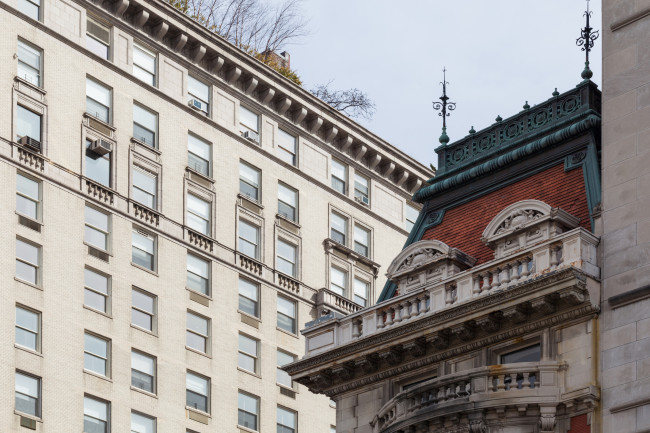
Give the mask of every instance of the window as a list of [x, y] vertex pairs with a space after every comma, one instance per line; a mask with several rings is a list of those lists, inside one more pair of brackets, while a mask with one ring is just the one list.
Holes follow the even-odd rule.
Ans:
[[298, 209], [298, 191], [291, 188], [279, 182], [278, 187], [278, 213], [288, 219], [297, 222], [298, 218], [297, 207]]
[[190, 289], [206, 295], [210, 295], [210, 261], [203, 259], [191, 254], [187, 254], [187, 287]]
[[133, 350], [131, 353], [131, 386], [151, 393], [155, 393], [155, 388], [156, 362], [155, 358], [151, 356], [138, 351]]
[[16, 311], [15, 340], [17, 345], [35, 351], [40, 351], [40, 313], [31, 310], [20, 306], [16, 306]]
[[151, 235], [139, 231], [133, 230], [132, 239], [132, 262], [137, 265], [153, 271], [155, 268], [155, 238]]
[[330, 429], [330, 433], [337, 433], [336, 430], [336, 426], [332, 426], [331, 424]]
[[295, 361], [296, 357], [280, 350], [277, 350], [277, 376], [276, 380], [278, 384], [289, 388], [293, 388], [293, 383], [289, 374], [280, 368], [287, 364], [291, 363]]
[[406, 206], [406, 230], [410, 232], [414, 225], [417, 219], [419, 214], [419, 210], [413, 206], [412, 206], [408, 204]]
[[111, 108], [112, 90], [109, 88], [90, 78], [87, 78], [86, 83], [86, 112], [90, 115], [106, 123], [111, 123]]
[[110, 431], [109, 422], [110, 403], [88, 396], [84, 396], [84, 433], [107, 433]]
[[189, 104], [193, 107], [195, 106], [192, 100], [200, 103], [200, 110], [207, 114], [209, 113], [210, 93], [210, 87], [207, 85], [191, 76], [188, 76], [188, 94], [191, 104]]
[[277, 433], [295, 433], [296, 429], [296, 420], [297, 416], [296, 412], [277, 406]]
[[15, 410], [27, 414], [37, 417], [40, 417], [41, 413], [41, 379], [24, 373], [16, 372], [15, 379]]
[[110, 372], [109, 360], [110, 346], [109, 341], [105, 339], [86, 332], [84, 335], [84, 369], [98, 374], [103, 376], [110, 377]]
[[296, 332], [296, 303], [284, 297], [278, 296], [277, 301], [277, 325], [279, 328], [295, 334]]
[[240, 131], [244, 136], [248, 131], [248, 137], [254, 141], [259, 141], [259, 115], [244, 107], [240, 105]]
[[40, 220], [41, 210], [41, 183], [17, 172], [16, 201], [16, 212], [35, 220]]
[[35, 20], [40, 20], [40, 7], [41, 3], [40, 0], [18, 0], [18, 10], [22, 13]]
[[211, 154], [211, 145], [208, 143], [192, 135], [188, 135], [188, 166], [199, 173], [209, 177], [211, 172], [210, 168]]
[[38, 284], [40, 277], [39, 273], [40, 253], [40, 247], [30, 244], [17, 238], [16, 243], [16, 277], [21, 280], [36, 285]]
[[297, 251], [297, 247], [286, 242], [278, 238], [277, 247], [277, 260], [276, 264], [277, 270], [289, 276], [296, 277], [297, 272], [296, 261]]
[[259, 403], [259, 399], [250, 395], [244, 393], [240, 391], [238, 394], [238, 425], [257, 431], [258, 429]]
[[355, 173], [354, 180], [354, 195], [357, 200], [364, 204], [368, 205], [370, 204], [369, 197], [369, 179], [365, 177]]
[[104, 25], [95, 20], [90, 17], [87, 17], [86, 40], [86, 48], [98, 56], [104, 59], [109, 59], [110, 55], [110, 29]]
[[156, 54], [136, 43], [133, 43], [133, 75], [148, 84], [155, 86], [156, 84]]
[[238, 355], [238, 367], [253, 373], [256, 373], [258, 369], [258, 341], [245, 335], [239, 334]]
[[156, 298], [155, 296], [138, 289], [132, 288], [132, 306], [131, 323], [136, 326], [151, 332], [154, 332], [156, 309]]
[[332, 188], [341, 193], [346, 194], [347, 167], [343, 164], [335, 160], [332, 160], [331, 175], [331, 184]]
[[296, 137], [286, 132], [281, 129], [278, 129], [278, 148], [279, 152], [278, 156], [284, 161], [294, 166], [296, 165]]
[[109, 247], [109, 215], [99, 211], [92, 207], [85, 205], [85, 228], [84, 241], [90, 245], [105, 251], [108, 251]]
[[365, 257], [369, 257], [370, 231], [367, 230], [355, 224], [354, 229], [354, 250], [359, 254]]
[[255, 259], [259, 259], [259, 249], [258, 247], [260, 235], [260, 228], [245, 221], [240, 219], [239, 222], [239, 239], [238, 248], [239, 252]]
[[239, 278], [239, 310], [255, 317], [259, 317], [258, 299], [259, 295], [259, 286], [243, 278]]
[[210, 236], [211, 232], [211, 203], [192, 194], [187, 194], [187, 211], [186, 218], [188, 227], [198, 232], [207, 236]]
[[348, 273], [342, 270], [335, 267], [331, 267], [330, 278], [330, 290], [342, 296], [346, 296], [347, 288]]
[[42, 87], [41, 77], [42, 75], [42, 50], [39, 49], [25, 42], [18, 40], [18, 48], [17, 53], [18, 57], [17, 72], [17, 76], [36, 86]]
[[86, 138], [85, 163], [85, 175], [92, 180], [107, 187], [111, 187], [111, 153], [109, 153], [102, 155], [91, 150], [92, 140]]
[[157, 176], [154, 174], [138, 167], [133, 167], [132, 171], [133, 181], [133, 199], [138, 202], [152, 209], [156, 209], [157, 195]]
[[109, 301], [110, 278], [87, 268], [84, 271], [84, 305], [95, 310], [100, 311], [107, 314], [109, 310]]
[[330, 235], [331, 239], [343, 245], [347, 244], [346, 243], [347, 233], [348, 219], [333, 212], [332, 211], [330, 218], [331, 227], [331, 231]]
[[259, 189], [261, 182], [261, 171], [243, 162], [240, 162], [240, 193], [256, 201], [260, 201]]
[[517, 350], [507, 353], [501, 355], [499, 363], [502, 364], [518, 363], [523, 362], [539, 362], [541, 358], [541, 348], [540, 344], [536, 344], [522, 349]]
[[131, 433], [156, 433], [156, 419], [152, 417], [135, 412], [131, 411]]
[[209, 336], [210, 320], [194, 313], [187, 311], [186, 345], [190, 348], [207, 354], [209, 346]]
[[156, 148], [157, 144], [158, 118], [158, 114], [137, 104], [133, 104], [133, 137], [138, 140], [151, 147]]
[[29, 137], [40, 142], [42, 141], [41, 128], [42, 116], [20, 105], [17, 105], [16, 132], [16, 141], [25, 136]]
[[207, 378], [193, 373], [187, 372], [186, 379], [186, 406], [208, 413], [209, 413], [210, 401], [210, 380]]
[[365, 281], [355, 278], [353, 283], [354, 287], [354, 302], [362, 306], [367, 306], [368, 292], [369, 284]]

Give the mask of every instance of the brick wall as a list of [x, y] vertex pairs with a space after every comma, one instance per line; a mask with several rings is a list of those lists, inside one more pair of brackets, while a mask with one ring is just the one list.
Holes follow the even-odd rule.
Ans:
[[578, 416], [572, 417], [570, 420], [570, 428], [566, 433], [591, 433], [590, 425], [587, 424], [587, 414], [583, 414]]

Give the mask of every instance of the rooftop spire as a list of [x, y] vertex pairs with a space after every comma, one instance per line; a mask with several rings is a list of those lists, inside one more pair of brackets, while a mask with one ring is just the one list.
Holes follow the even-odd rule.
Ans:
[[442, 85], [443, 89], [443, 95], [439, 99], [443, 102], [433, 102], [433, 107], [435, 111], [441, 110], [439, 114], [443, 119], [442, 133], [439, 139], [440, 143], [444, 146], [449, 142], [449, 138], [446, 132], [446, 118], [451, 114], [446, 111], [453, 111], [456, 107], [456, 103], [452, 102], [448, 102], [449, 98], [446, 94], [446, 85], [449, 84], [446, 80], [446, 68], [443, 68], [443, 80], [440, 84]]
[[589, 0], [587, 0], [587, 9], [584, 14], [586, 18], [586, 26], [581, 31], [581, 36], [576, 40], [576, 44], [582, 47], [581, 50], [584, 51], [586, 56], [585, 67], [580, 76], [586, 81], [590, 79], [593, 75], [593, 73], [589, 67], [589, 53], [594, 45], [594, 41], [599, 37], [599, 31], [597, 30], [593, 32], [589, 22], [592, 13], [589, 9]]

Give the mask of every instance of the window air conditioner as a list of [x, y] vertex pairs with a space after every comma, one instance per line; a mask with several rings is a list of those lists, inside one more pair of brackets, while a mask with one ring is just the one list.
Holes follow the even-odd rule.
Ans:
[[202, 110], [202, 102], [196, 99], [190, 99], [188, 103], [189, 106], [194, 109], [198, 110]]
[[251, 131], [244, 131], [243, 133], [243, 137], [251, 141], [258, 142], [259, 140], [259, 134], [255, 132]]
[[96, 139], [98, 140], [94, 140], [90, 146], [90, 150], [100, 155], [104, 155], [108, 153], [112, 152], [112, 143], [108, 141], [101, 139]]
[[29, 148], [39, 153], [41, 152], [41, 144], [39, 141], [28, 136], [24, 136], [20, 138], [19, 143], [24, 146]]
[[369, 206], [369, 198], [366, 196], [356, 196], [355, 199], [358, 202], [364, 205]]

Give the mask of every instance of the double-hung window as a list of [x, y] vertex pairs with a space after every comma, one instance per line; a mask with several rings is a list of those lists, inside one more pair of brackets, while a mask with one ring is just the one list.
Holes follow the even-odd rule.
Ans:
[[211, 172], [210, 165], [211, 167], [211, 144], [190, 134], [188, 137], [188, 166], [193, 170], [208, 177], [210, 176]]
[[331, 184], [332, 188], [341, 193], [346, 195], [347, 166], [335, 160], [332, 160], [331, 167]]
[[136, 412], [132, 411], [131, 414], [131, 433], [156, 433], [156, 418]]
[[158, 114], [138, 104], [133, 104], [133, 137], [138, 140], [147, 145], [154, 148], [158, 147], [157, 141], [158, 121]]
[[258, 352], [259, 344], [258, 340], [254, 339], [242, 334], [239, 334], [238, 353], [238, 367], [242, 369], [256, 374], [258, 370]]
[[367, 306], [369, 284], [365, 281], [355, 278], [353, 283], [354, 295], [354, 299], [353, 297], [354, 302], [362, 306]]
[[277, 350], [277, 379], [276, 377], [277, 384], [290, 388], [293, 388], [293, 383], [289, 374], [281, 368], [283, 366], [287, 364], [291, 363], [295, 361], [296, 357], [280, 350]]
[[154, 174], [138, 167], [133, 167], [132, 171], [133, 183], [133, 199], [138, 202], [152, 209], [156, 209], [157, 203], [157, 176]]
[[248, 109], [240, 105], [240, 131], [242, 135], [251, 140], [258, 142], [259, 140], [259, 115]]
[[261, 182], [261, 171], [251, 166], [244, 162], [240, 162], [240, 193], [256, 201], [260, 201], [260, 197], [259, 190]]
[[41, 248], [30, 243], [17, 239], [16, 240], [16, 277], [19, 279], [35, 285], [39, 284], [40, 276], [40, 254]]
[[98, 183], [111, 188], [111, 153], [109, 153], [102, 155], [91, 150], [92, 140], [88, 139], [86, 140], [85, 159], [85, 175], [89, 178]]
[[42, 116], [26, 108], [21, 105], [17, 105], [16, 110], [16, 141], [19, 141], [23, 137], [29, 137], [39, 142], [39, 144], [42, 140]]
[[132, 302], [131, 323], [135, 326], [154, 333], [156, 312], [156, 296], [150, 294], [141, 290], [133, 288], [132, 291]]
[[277, 260], [276, 264], [278, 271], [295, 278], [297, 274], [297, 247], [278, 238], [277, 245]]
[[110, 377], [110, 367], [109, 363], [110, 357], [110, 341], [86, 332], [84, 335], [84, 369], [106, 377]]
[[16, 311], [15, 340], [17, 345], [31, 350], [36, 352], [40, 352], [40, 313], [34, 311], [20, 306], [16, 306]]
[[330, 235], [331, 239], [343, 245], [347, 244], [346, 243], [348, 222], [348, 219], [336, 213], [332, 212], [330, 215], [330, 222], [331, 226]]
[[110, 278], [87, 268], [84, 268], [84, 305], [95, 310], [105, 313], [109, 313]]
[[277, 296], [277, 325], [279, 328], [294, 334], [296, 333], [296, 304], [295, 302], [281, 296]]
[[138, 351], [132, 350], [131, 355], [131, 386], [155, 394], [156, 383], [155, 379], [156, 375], [156, 358]]
[[370, 205], [369, 190], [369, 179], [359, 174], [355, 173], [354, 180], [354, 195], [357, 200], [362, 203], [366, 205]]
[[18, 48], [17, 52], [18, 56], [17, 73], [18, 77], [23, 79], [36, 86], [42, 87], [42, 50], [39, 49], [25, 42], [18, 40]]
[[91, 206], [85, 205], [85, 229], [84, 240], [87, 244], [105, 251], [109, 251], [110, 216], [103, 212], [97, 210]]
[[406, 222], [405, 226], [406, 230], [410, 232], [414, 225], [417, 219], [419, 214], [419, 210], [413, 206], [408, 204], [406, 206]]
[[243, 278], [239, 278], [239, 283], [238, 287], [239, 291], [239, 310], [255, 317], [259, 317], [259, 305], [258, 301], [259, 297], [259, 286]]
[[190, 348], [203, 353], [208, 353], [209, 346], [210, 324], [210, 320], [204, 317], [188, 311], [187, 316], [186, 345]]
[[277, 433], [296, 433], [297, 416], [296, 412], [277, 406]]
[[354, 229], [354, 248], [355, 252], [365, 257], [369, 257], [370, 235], [370, 231], [363, 228], [355, 224]]
[[88, 77], [87, 76], [86, 85], [86, 111], [89, 115], [93, 116], [102, 121], [110, 124], [112, 116], [111, 108], [112, 90], [106, 86]]
[[104, 25], [90, 17], [87, 17], [86, 38], [86, 48], [98, 56], [104, 59], [109, 59], [110, 55], [110, 28]]
[[15, 410], [19, 412], [37, 417], [41, 417], [41, 379], [34, 376], [18, 372], [15, 373]]
[[188, 253], [187, 256], [187, 278], [186, 283], [188, 288], [205, 295], [210, 295], [210, 261], [198, 257]]
[[40, 220], [41, 208], [41, 183], [26, 176], [19, 173], [17, 175], [16, 200], [16, 211], [20, 214], [28, 217], [34, 220]]
[[41, 17], [41, 0], [18, 0], [18, 10], [22, 13], [33, 19], [38, 21]]
[[238, 394], [238, 425], [252, 430], [257, 431], [258, 429], [259, 403], [259, 398], [247, 394], [240, 391]]
[[281, 129], [278, 129], [278, 156], [284, 161], [296, 167], [297, 138]]
[[193, 230], [210, 237], [211, 231], [211, 203], [192, 194], [187, 194], [187, 212], [186, 216], [187, 226]]
[[330, 272], [330, 290], [336, 293], [341, 296], [346, 296], [347, 288], [348, 273], [345, 271], [335, 267], [331, 267]]
[[202, 111], [207, 115], [209, 113], [210, 99], [210, 86], [202, 82], [191, 76], [188, 76], [188, 93], [189, 101], [191, 106]]
[[239, 222], [239, 237], [238, 248], [239, 252], [255, 259], [259, 259], [259, 251], [260, 229], [259, 227], [240, 219]]
[[155, 240], [154, 236], [137, 230], [133, 230], [132, 235], [132, 262], [137, 265], [152, 271], [155, 269]]
[[110, 418], [110, 403], [102, 400], [87, 396], [84, 396], [84, 427], [83, 431], [86, 433], [108, 433], [110, 430], [109, 422]]
[[135, 43], [133, 45], [133, 75], [148, 84], [155, 86], [156, 84], [156, 54], [139, 44]]
[[207, 378], [193, 373], [187, 372], [186, 379], [186, 404], [188, 407], [208, 413], [210, 412], [210, 380]]
[[297, 222], [298, 220], [298, 191], [281, 183], [278, 183], [278, 213], [289, 220]]

